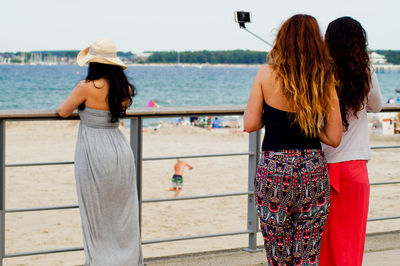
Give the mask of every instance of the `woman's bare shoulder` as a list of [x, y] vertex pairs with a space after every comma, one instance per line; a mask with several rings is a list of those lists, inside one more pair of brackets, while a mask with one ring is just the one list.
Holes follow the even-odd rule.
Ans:
[[263, 65], [260, 69], [260, 71], [266, 74], [270, 74], [275, 71], [274, 70], [274, 69], [272, 65], [270, 64], [267, 64]]
[[272, 82], [273, 83], [275, 82], [275, 78], [276, 76], [275, 71], [272, 65], [268, 64], [266, 64], [259, 69], [258, 75], [260, 80], [264, 85], [269, 84]]
[[274, 69], [272, 65], [268, 64], [266, 64], [261, 67], [258, 72], [259, 79], [265, 82], [266, 81], [270, 80], [273, 75], [274, 77]]
[[76, 88], [86, 90], [86, 89], [90, 89], [93, 85], [92, 86], [92, 82], [85, 80], [81, 80], [81, 82], [80, 80], [76, 86]]
[[80, 90], [89, 92], [90, 93], [97, 93], [99, 90], [104, 89], [108, 89], [108, 85], [106, 81], [103, 79], [99, 79], [92, 81], [82, 80], [77, 84], [76, 88], [80, 89]]

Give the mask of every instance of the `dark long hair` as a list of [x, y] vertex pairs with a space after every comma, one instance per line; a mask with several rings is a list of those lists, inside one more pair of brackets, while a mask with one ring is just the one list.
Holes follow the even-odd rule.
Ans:
[[344, 128], [347, 130], [349, 125], [348, 120], [349, 115], [353, 115], [357, 117], [357, 113], [365, 107], [365, 101], [371, 86], [371, 79], [370, 62], [367, 50], [367, 34], [359, 22], [350, 17], [341, 17], [331, 22], [328, 26], [325, 36], [325, 40], [335, 64], [335, 75], [338, 82], [336, 87], [340, 103], [341, 115]]
[[132, 104], [132, 99], [136, 93], [136, 89], [128, 80], [123, 70], [120, 66], [106, 64], [96, 63], [90, 63], [89, 66], [86, 81], [93, 81], [98, 79], [103, 78], [108, 82], [109, 86], [109, 91], [106, 100], [109, 106], [111, 115], [111, 122], [118, 122], [120, 118], [124, 117], [128, 108]]

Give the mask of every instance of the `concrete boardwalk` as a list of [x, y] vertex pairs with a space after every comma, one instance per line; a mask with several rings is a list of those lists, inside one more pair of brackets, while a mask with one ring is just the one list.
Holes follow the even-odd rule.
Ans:
[[[145, 264], [149, 266], [173, 265], [176, 266], [192, 266], [197, 265], [201, 266], [220, 265], [238, 266], [251, 265], [267, 265], [265, 262], [265, 254], [263, 248], [258, 252], [251, 253], [245, 252], [240, 249], [234, 250], [226, 250], [207, 252], [160, 258], [154, 258], [145, 260]], [[367, 236], [363, 266], [374, 266], [378, 265], [387, 266], [396, 266], [400, 265], [400, 231], [391, 232], [367, 235]]]

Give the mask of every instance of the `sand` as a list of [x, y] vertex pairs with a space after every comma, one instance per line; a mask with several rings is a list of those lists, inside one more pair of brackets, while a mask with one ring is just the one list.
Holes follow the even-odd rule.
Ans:
[[[247, 204], [247, 196], [154, 203], [144, 203], [142, 207], [143, 216], [142, 239], [147, 240], [180, 236], [246, 230]], [[80, 217], [77, 209], [21, 213], [10, 213], [6, 215], [6, 253], [58, 248], [77, 247], [82, 245]], [[8, 122], [6, 134], [6, 163], [65, 161], [73, 161], [78, 121], [52, 121], [50, 122]], [[73, 165], [65, 166], [50, 166], [11, 168], [6, 168], [6, 209], [77, 204]], [[168, 156], [213, 153], [248, 152], [248, 134], [232, 129], [209, 130], [188, 126], [175, 126], [167, 124], [157, 131], [147, 130], [143, 135], [144, 157]], [[183, 190], [180, 196], [188, 196], [247, 191], [247, 172], [248, 160], [246, 156], [188, 159], [194, 170], [185, 172]], [[247, 246], [247, 235], [234, 236], [152, 244], [143, 246], [144, 257], [150, 257], [242, 247]], [[143, 161], [143, 199], [171, 198], [173, 193], [164, 193], [169, 185], [175, 160]], [[400, 185], [371, 187], [370, 217], [400, 215]], [[368, 165], [371, 182], [394, 180], [400, 180], [398, 150], [391, 149], [373, 152], [373, 159]], [[4, 259], [5, 265], [81, 265], [84, 261], [83, 251]], [[400, 229], [400, 219], [381, 222], [372, 222], [368, 224], [367, 232], [391, 231]], [[400, 136], [371, 135], [372, 145], [381, 145], [400, 144]], [[122, 128], [129, 139], [129, 129]], [[259, 234], [258, 243], [263, 243]]]

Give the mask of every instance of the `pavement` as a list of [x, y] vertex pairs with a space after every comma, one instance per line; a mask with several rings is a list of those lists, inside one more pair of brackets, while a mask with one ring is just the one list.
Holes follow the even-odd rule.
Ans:
[[[261, 245], [259, 251], [251, 253], [239, 249], [223, 250], [198, 253], [186, 254], [166, 257], [150, 258], [145, 260], [145, 266], [151, 266], [171, 265], [178, 266], [215, 266], [219, 265], [240, 266], [248, 265], [249, 266], [256, 266], [266, 265], [265, 253]], [[364, 255], [363, 266], [400, 266], [400, 230], [398, 231], [394, 231], [382, 233], [368, 234], [366, 238], [365, 252]]]

